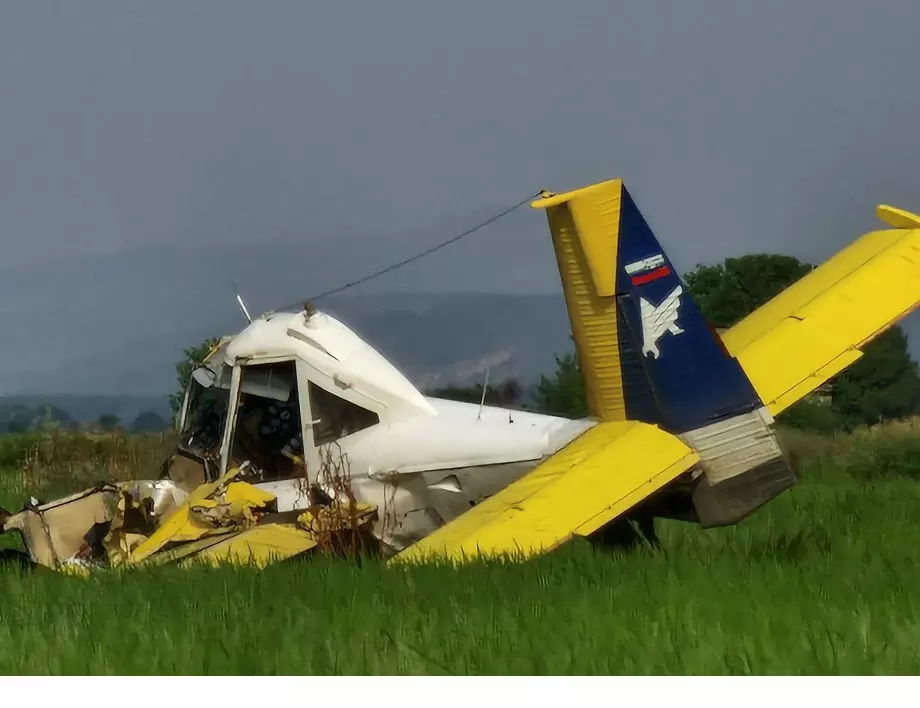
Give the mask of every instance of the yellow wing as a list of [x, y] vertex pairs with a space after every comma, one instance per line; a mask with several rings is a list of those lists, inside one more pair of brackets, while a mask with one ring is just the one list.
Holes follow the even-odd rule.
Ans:
[[[867, 234], [722, 335], [723, 351], [674, 273], [666, 256], [618, 179], [561, 195], [544, 197], [534, 205], [546, 209], [591, 414], [601, 422], [520, 479], [395, 557], [395, 561], [439, 557], [457, 560], [479, 556], [532, 556], [555, 548], [574, 535], [590, 535], [699, 463], [704, 475], [693, 494], [693, 503], [703, 525], [733, 523], [793, 484], [794, 478], [759, 407], [762, 403], [774, 416], [858, 359], [865, 344], [920, 304], [920, 217], [891, 207], [879, 207], [878, 214], [892, 228]], [[644, 409], [643, 396], [654, 378], [654, 405]], [[650, 423], [667, 417], [674, 435]], [[657, 354], [657, 340], [666, 329], [670, 336]]]
[[588, 536], [682, 474], [698, 461], [698, 455], [676, 437], [655, 426], [631, 421], [600, 423], [594, 426], [518, 480], [396, 556], [393, 560], [421, 560], [432, 557], [448, 558], [457, 561], [478, 556], [533, 556], [553, 549], [574, 536]]
[[738, 360], [771, 414], [776, 415], [858, 360], [866, 344], [906, 315], [920, 303], [920, 217], [891, 207], [879, 206], [877, 212], [880, 218], [894, 228], [867, 233], [723, 334], [723, 343]]

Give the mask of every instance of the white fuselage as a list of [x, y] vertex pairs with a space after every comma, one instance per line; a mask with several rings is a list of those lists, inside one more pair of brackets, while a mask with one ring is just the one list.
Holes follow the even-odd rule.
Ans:
[[[392, 549], [401, 550], [522, 476], [595, 423], [588, 420], [573, 420], [523, 411], [429, 398], [436, 415], [403, 421], [387, 428], [379, 427], [337, 441], [343, 456], [347, 457], [352, 492], [359, 502], [376, 504], [380, 511], [376, 532]], [[303, 485], [292, 479], [256, 485], [276, 495], [280, 512], [302, 507], [306, 501]]]
[[[374, 423], [335, 438], [334, 454], [346, 462], [351, 491], [359, 502], [375, 504], [379, 509], [376, 533], [392, 550], [401, 550], [515, 480], [593, 425], [591, 420], [574, 420], [517, 410], [425, 397], [386, 359], [342, 323], [324, 313], [280, 313], [255, 321], [239, 334], [225, 342], [207, 365], [215, 372], [216, 385], [228, 389], [230, 402], [223, 435], [221, 473], [228, 465], [241, 391], [247, 393], [247, 375], [262, 365], [288, 365], [303, 424], [302, 443], [310, 481], [331, 489], [324, 476], [323, 452], [330, 453], [329, 444], [317, 444], [319, 425], [334, 417], [321, 409], [332, 399], [372, 416]], [[303, 479], [281, 479], [257, 485], [276, 495], [280, 512], [307, 505]], [[285, 380], [251, 376], [248, 392], [258, 396], [275, 387], [283, 398]]]

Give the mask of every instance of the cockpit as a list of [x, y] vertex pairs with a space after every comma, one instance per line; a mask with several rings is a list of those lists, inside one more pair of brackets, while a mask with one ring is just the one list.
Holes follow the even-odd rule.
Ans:
[[165, 474], [174, 480], [187, 479], [186, 488], [215, 478], [224, 470], [247, 463], [247, 478], [258, 483], [304, 478], [306, 466], [315, 467], [318, 463], [317, 448], [339, 440], [380, 423], [379, 413], [346, 399], [355, 395], [323, 380], [323, 375], [296, 358], [240, 361], [236, 369], [226, 361], [229, 341], [224, 343], [192, 373], [181, 414], [178, 450]]

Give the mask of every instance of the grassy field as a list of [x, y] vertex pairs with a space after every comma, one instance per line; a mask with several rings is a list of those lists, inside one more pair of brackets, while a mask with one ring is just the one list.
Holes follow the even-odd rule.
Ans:
[[[87, 580], [8, 567], [0, 571], [0, 673], [233, 674], [374, 673], [447, 674], [916, 674], [920, 668], [920, 426], [903, 424], [836, 439], [786, 435], [785, 444], [801, 475], [801, 484], [735, 528], [707, 531], [679, 523], [662, 523], [663, 552], [608, 553], [581, 542], [525, 565], [485, 564], [456, 570], [443, 567], [388, 569], [373, 561], [359, 566], [326, 560], [278, 565], [260, 573], [244, 569], [190, 570], [167, 568], [122, 574], [104, 573]], [[25, 482], [54, 491], [75, 475], [65, 491], [106, 474], [100, 465], [126, 477], [128, 457], [138, 465], [152, 464], [162, 443], [154, 439], [99, 446], [91, 464], [71, 465], [61, 443], [0, 474], [0, 505], [18, 510]]]

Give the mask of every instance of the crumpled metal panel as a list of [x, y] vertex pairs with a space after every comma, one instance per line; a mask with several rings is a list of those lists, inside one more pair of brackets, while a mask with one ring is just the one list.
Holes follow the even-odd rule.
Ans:
[[186, 566], [192, 562], [250, 564], [260, 567], [318, 548], [340, 551], [359, 550], [360, 543], [349, 544], [349, 536], [367, 537], [377, 516], [377, 506], [347, 500], [303, 509], [291, 514], [278, 514], [275, 495], [238, 479], [242, 469], [236, 467], [215, 482], [198, 486], [178, 507], [171, 493], [182, 493], [169, 481], [128, 482], [121, 485], [102, 485], [45, 505], [30, 506], [8, 519], [3, 530], [20, 530], [33, 562], [54, 569], [86, 574], [90, 568], [177, 562]]

